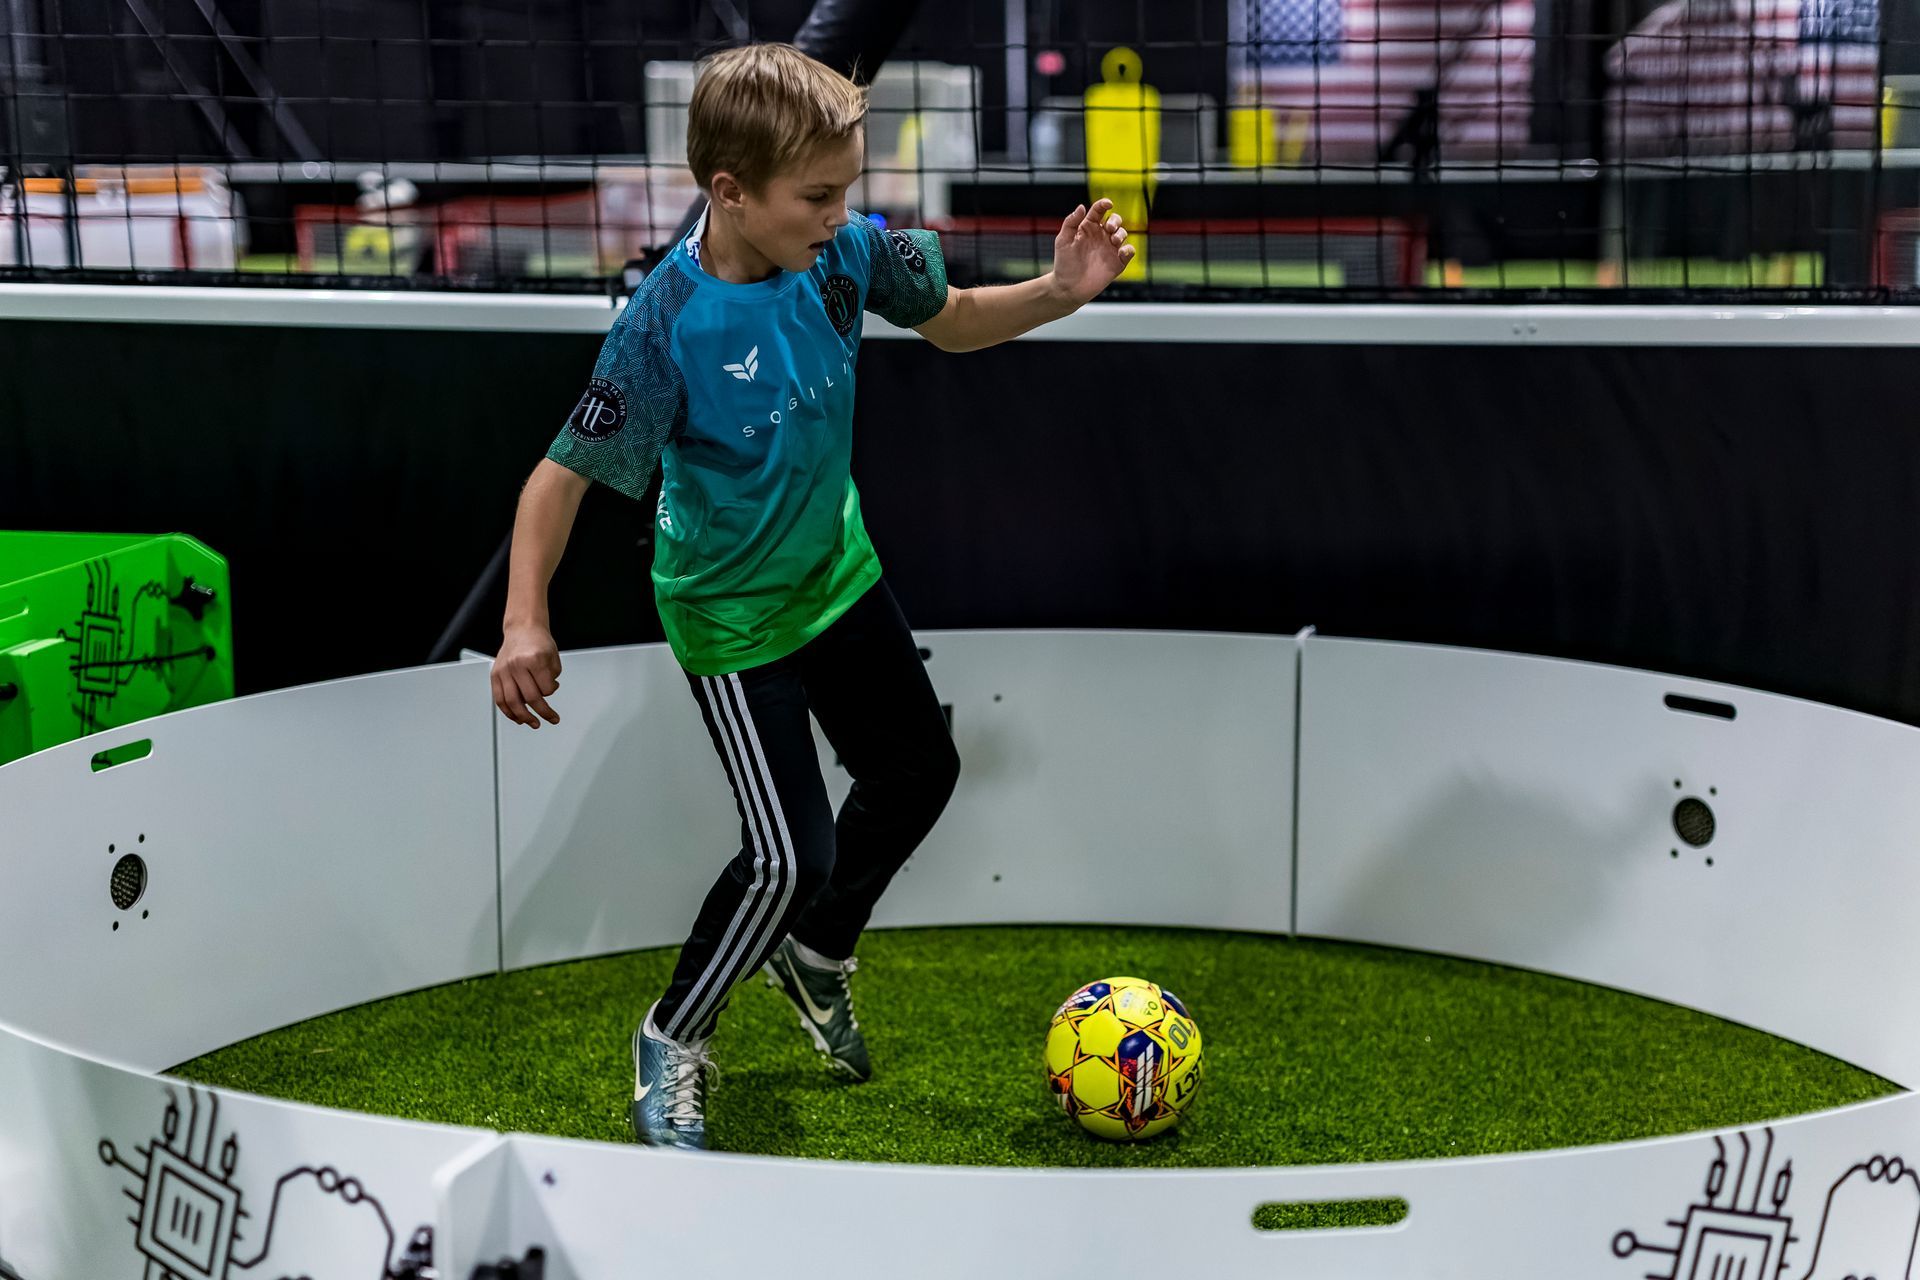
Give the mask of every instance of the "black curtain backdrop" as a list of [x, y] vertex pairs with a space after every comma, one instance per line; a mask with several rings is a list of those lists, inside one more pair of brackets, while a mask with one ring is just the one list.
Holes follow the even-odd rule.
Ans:
[[[915, 627], [1136, 627], [1346, 635], [1484, 647], [1640, 667], [1796, 695], [1920, 725], [1920, 448], [1904, 411], [1914, 357], [1902, 349], [1509, 348], [1020, 342], [958, 356], [915, 342], [872, 341], [862, 350], [854, 474], [889, 578]], [[511, 524], [519, 488], [577, 398], [600, 344], [597, 336], [7, 322], [0, 332], [0, 522], [10, 528], [194, 534], [230, 559], [240, 693], [421, 663]], [[648, 580], [650, 507], [591, 489], [552, 589], [555, 637], [566, 650], [659, 639]], [[493, 653], [504, 598], [493, 599], [462, 643]]]

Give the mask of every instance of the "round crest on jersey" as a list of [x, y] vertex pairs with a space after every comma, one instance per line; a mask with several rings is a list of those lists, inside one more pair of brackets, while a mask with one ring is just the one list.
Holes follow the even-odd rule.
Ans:
[[889, 229], [886, 233], [890, 240], [896, 253], [910, 270], [917, 274], [925, 275], [928, 265], [924, 254], [908, 235], [899, 230]]
[[613, 381], [602, 378], [594, 378], [567, 422], [567, 428], [576, 438], [589, 443], [602, 441], [618, 433], [626, 422], [626, 408], [622, 391]]
[[822, 301], [829, 319], [838, 333], [844, 337], [851, 333], [858, 312], [858, 292], [856, 283], [852, 278], [843, 274], [837, 274], [827, 277], [822, 286]]

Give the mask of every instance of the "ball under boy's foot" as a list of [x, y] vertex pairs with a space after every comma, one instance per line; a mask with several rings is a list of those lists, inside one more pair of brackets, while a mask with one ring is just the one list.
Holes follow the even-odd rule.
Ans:
[[797, 1009], [802, 1026], [807, 1030], [817, 1048], [838, 1069], [859, 1082], [871, 1078], [868, 1051], [852, 1008], [848, 977], [858, 966], [854, 957], [822, 969], [799, 958], [790, 937], [782, 940], [765, 965], [768, 985], [781, 988]]
[[705, 1150], [703, 1095], [707, 1071], [718, 1069], [706, 1052], [706, 1040], [689, 1047], [664, 1038], [654, 1025], [652, 1007], [634, 1034], [633, 1045], [636, 1081], [631, 1118], [636, 1141], [646, 1145]]

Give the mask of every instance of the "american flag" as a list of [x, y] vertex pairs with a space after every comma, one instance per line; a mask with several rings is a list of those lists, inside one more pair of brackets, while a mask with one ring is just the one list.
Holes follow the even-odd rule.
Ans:
[[1535, 10], [1533, 0], [1247, 0], [1244, 51], [1236, 80], [1277, 113], [1283, 148], [1289, 138], [1302, 147], [1302, 159], [1371, 161], [1407, 118], [1421, 89], [1436, 89], [1442, 157], [1517, 153], [1526, 143], [1531, 109]]
[[1797, 135], [1803, 145], [1858, 147], [1871, 145], [1877, 117], [1879, 0], [1670, 0], [1609, 51], [1608, 142], [1611, 152], [1628, 155], [1721, 154], [1793, 149]]

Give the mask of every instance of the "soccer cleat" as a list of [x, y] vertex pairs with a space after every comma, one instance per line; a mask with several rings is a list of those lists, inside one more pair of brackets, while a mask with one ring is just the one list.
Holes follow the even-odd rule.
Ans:
[[708, 1070], [717, 1074], [718, 1068], [707, 1054], [705, 1040], [689, 1048], [650, 1032], [652, 1008], [634, 1033], [633, 1046], [636, 1080], [631, 1118], [636, 1141], [646, 1145], [702, 1150], [706, 1148], [702, 1097]]
[[790, 937], [782, 940], [766, 963], [767, 985], [780, 987], [798, 1010], [802, 1026], [807, 1030], [817, 1048], [835, 1066], [857, 1081], [867, 1081], [871, 1075], [868, 1052], [853, 1010], [847, 978], [857, 967], [857, 961], [851, 957], [831, 968], [819, 968], [798, 958]]

